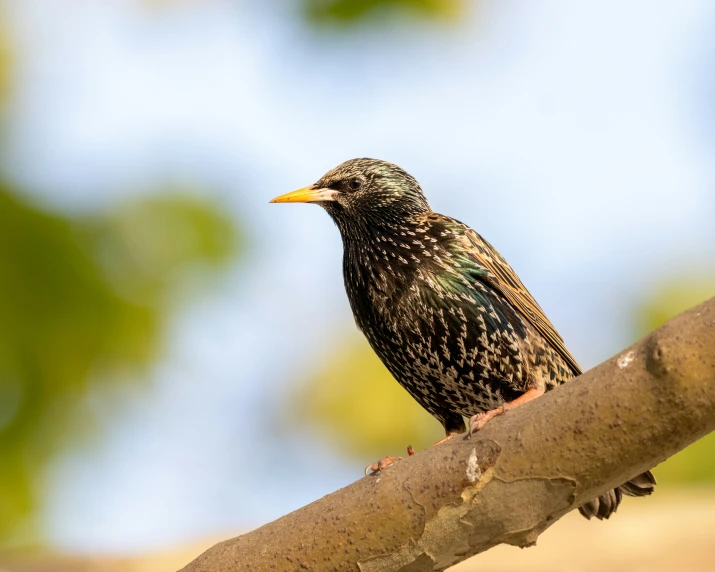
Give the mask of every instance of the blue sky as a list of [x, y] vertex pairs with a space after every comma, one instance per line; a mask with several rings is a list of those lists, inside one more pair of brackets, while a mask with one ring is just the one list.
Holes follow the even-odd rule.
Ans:
[[584, 366], [595, 365], [634, 339], [630, 308], [667, 278], [715, 269], [712, 106], [715, 11], [709, 2], [484, 2], [460, 24], [314, 33], [281, 2], [186, 1], [153, 10], [136, 1], [20, 0], [8, 4], [20, 50], [19, 96], [11, 117], [13, 143], [8, 169], [42, 201], [70, 212], [99, 209], [169, 180], [194, 184], [227, 208], [247, 227], [252, 245], [248, 257], [203, 299], [184, 309], [171, 325], [169, 344], [147, 387], [94, 393], [89, 403], [107, 420], [107, 430], [92, 447], [70, 452], [52, 468], [46, 511], [50, 536], [67, 550], [135, 551], [246, 529], [279, 516], [358, 478], [363, 464], [333, 458], [327, 446], [297, 431], [289, 441], [271, 431], [275, 403], [294, 379], [320, 360], [309, 349], [329, 342], [352, 321], [342, 285], [339, 236], [326, 214], [316, 207], [268, 205], [269, 198], [314, 181], [340, 161], [361, 155], [397, 162], [419, 179], [434, 209], [469, 223], [497, 246], [521, 275]]

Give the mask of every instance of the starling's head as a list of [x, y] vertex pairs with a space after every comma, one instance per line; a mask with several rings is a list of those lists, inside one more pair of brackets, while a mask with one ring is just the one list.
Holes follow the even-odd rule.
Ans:
[[325, 208], [342, 230], [359, 223], [376, 224], [398, 224], [403, 220], [420, 213], [427, 212], [430, 208], [418, 183], [413, 177], [396, 165], [376, 159], [361, 158], [347, 161], [328, 172], [315, 184], [275, 198], [270, 202], [314, 202]]

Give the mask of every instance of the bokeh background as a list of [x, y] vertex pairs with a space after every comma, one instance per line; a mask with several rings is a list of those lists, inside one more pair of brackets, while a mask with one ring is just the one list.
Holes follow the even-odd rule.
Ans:
[[[326, 214], [314, 206], [268, 205], [269, 198], [317, 180], [326, 170], [349, 158], [366, 155], [396, 162], [418, 178], [435, 208], [475, 227], [505, 255], [549, 315], [584, 368], [598, 364], [675, 314], [715, 294], [715, 6], [706, 0], [677, 2], [394, 0], [0, 0], [0, 554], [135, 555], [228, 536], [272, 520], [358, 478], [367, 463], [412, 444], [418, 449], [441, 437], [441, 427], [392, 380], [355, 329], [342, 285], [340, 237]], [[711, 435], [657, 468], [658, 497], [708, 498], [715, 516], [715, 440]]]

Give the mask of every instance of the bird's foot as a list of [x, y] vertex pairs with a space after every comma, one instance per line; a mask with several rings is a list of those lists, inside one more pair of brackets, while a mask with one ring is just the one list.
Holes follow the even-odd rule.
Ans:
[[510, 402], [505, 402], [498, 408], [477, 414], [470, 418], [469, 423], [469, 437], [475, 432], [480, 430], [485, 426], [487, 422], [495, 417], [504, 413], [509, 410], [520, 406], [540, 396], [545, 392], [544, 388], [531, 388], [519, 397]]
[[434, 443], [433, 446], [434, 446], [438, 445], [447, 441], [460, 433], [454, 433], [450, 433], [448, 434], [443, 438]]
[[504, 413], [510, 409], [510, 403], [504, 403], [503, 405], [495, 409], [480, 413], [473, 416], [469, 419], [469, 434], [470, 438], [473, 433], [482, 429], [487, 423], [489, 421], [495, 417]]
[[[369, 475], [367, 474], [370, 473], [374, 474], [381, 471], [387, 467], [403, 459], [403, 457], [397, 456], [388, 456], [383, 458], [376, 462], [366, 466], [365, 471], [365, 475]], [[407, 449], [408, 456], [412, 456], [414, 453], [412, 446], [408, 446]]]

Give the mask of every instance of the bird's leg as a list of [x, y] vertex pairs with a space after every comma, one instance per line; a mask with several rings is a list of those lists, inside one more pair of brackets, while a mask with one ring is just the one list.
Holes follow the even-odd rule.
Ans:
[[[445, 430], [446, 436], [432, 445], [438, 445], [446, 441], [456, 435], [463, 433], [465, 429], [464, 421], [461, 415], [451, 412], [440, 412], [440, 420]], [[366, 476], [370, 472], [375, 473], [380, 471], [390, 465], [402, 459], [402, 457], [396, 457], [388, 456], [366, 467], [365, 472]], [[414, 451], [412, 447], [408, 446], [407, 451], [409, 456], [413, 455]]]
[[434, 443], [432, 446], [438, 445], [445, 442], [459, 433], [449, 433], [443, 438]]
[[[393, 464], [398, 461], [403, 459], [403, 457], [397, 456], [388, 456], [383, 458], [376, 462], [366, 466], [365, 471], [365, 476], [369, 473], [376, 473]], [[408, 456], [411, 456], [415, 453], [411, 445], [408, 445], [407, 450]]]
[[[380, 460], [367, 466], [365, 470], [366, 475], [370, 472], [375, 473], [398, 461], [403, 459], [403, 457], [398, 457], [388, 456]], [[450, 430], [445, 437], [435, 442], [432, 446], [438, 445], [463, 432], [464, 430], [464, 425], [462, 425], [461, 430]], [[414, 453], [412, 446], [408, 446], [407, 449], [408, 456], [412, 456]]]
[[472, 416], [469, 421], [469, 435], [471, 436], [473, 432], [480, 430], [485, 426], [488, 421], [495, 417], [504, 413], [509, 410], [517, 407], [540, 396], [544, 393], [544, 388], [532, 388], [517, 398], [510, 402], [503, 403], [500, 407]]

